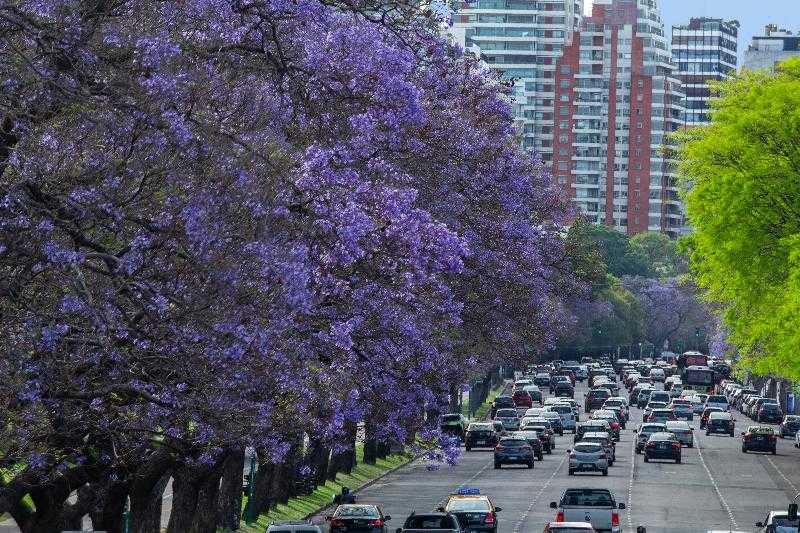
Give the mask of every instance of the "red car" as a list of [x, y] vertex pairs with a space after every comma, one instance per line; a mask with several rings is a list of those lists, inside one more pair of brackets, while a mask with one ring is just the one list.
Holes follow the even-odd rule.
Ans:
[[513, 400], [516, 407], [526, 407], [531, 408], [533, 403], [531, 395], [526, 391], [522, 390], [518, 390], [513, 393]]

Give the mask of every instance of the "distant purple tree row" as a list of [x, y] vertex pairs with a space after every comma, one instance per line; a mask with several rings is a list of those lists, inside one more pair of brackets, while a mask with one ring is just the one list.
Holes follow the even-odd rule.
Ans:
[[88, 513], [96, 529], [119, 532], [125, 499], [132, 501], [132, 532], [158, 531], [161, 492], [171, 476], [175, 495], [169, 532], [204, 532], [237, 525], [244, 447], [258, 451], [257, 511], [291, 495], [294, 468], [302, 459], [319, 483], [352, 467], [356, 423], [367, 421], [367, 462], [394, 443], [409, 445], [420, 431], [431, 431], [457, 385], [502, 363], [522, 362], [554, 342], [586, 288], [559, 228], [569, 220], [542, 167], [518, 149], [503, 86], [437, 35], [437, 22], [411, 4], [336, 0], [99, 0], [13, 0], [0, 4], [0, 373], [0, 513], [9, 512], [25, 533], [73, 528]]

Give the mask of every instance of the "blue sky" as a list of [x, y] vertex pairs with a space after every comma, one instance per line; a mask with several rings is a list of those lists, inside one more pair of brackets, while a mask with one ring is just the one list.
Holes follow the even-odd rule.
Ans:
[[[797, 34], [800, 29], [800, 0], [660, 0], [667, 35], [671, 36], [671, 29], [672, 25], [688, 23], [690, 17], [699, 17], [703, 16], [721, 18], [728, 20], [737, 19], [741, 24], [739, 39], [740, 60], [742, 51], [746, 48], [753, 34], [763, 34], [763, 29], [766, 24], [773, 23], [786, 28]], [[587, 0], [585, 4], [590, 4], [592, 0]]]

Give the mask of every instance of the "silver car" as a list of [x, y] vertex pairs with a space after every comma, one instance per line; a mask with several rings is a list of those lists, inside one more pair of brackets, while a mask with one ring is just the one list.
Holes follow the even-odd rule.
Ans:
[[515, 431], [519, 430], [520, 424], [516, 409], [505, 408], [501, 409], [498, 409], [494, 419], [502, 423], [504, 429], [508, 431]]
[[680, 421], [669, 421], [665, 423], [667, 432], [674, 434], [682, 444], [692, 448], [694, 445], [693, 429], [686, 422]]
[[577, 472], [601, 472], [604, 477], [608, 475], [609, 462], [607, 451], [601, 444], [579, 442], [573, 446], [573, 449], [569, 451], [569, 467], [568, 474], [573, 475]]

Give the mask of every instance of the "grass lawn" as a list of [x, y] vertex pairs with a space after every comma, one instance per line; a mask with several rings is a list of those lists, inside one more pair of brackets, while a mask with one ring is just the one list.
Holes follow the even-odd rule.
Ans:
[[[473, 420], [483, 420], [489, 412], [492, 403], [498, 395], [499, 396], [505, 389], [505, 385], [500, 385], [490, 390], [486, 400], [478, 407], [473, 417]], [[463, 408], [463, 414], [468, 416], [468, 401]]]
[[[409, 454], [391, 455], [384, 459], [377, 461], [375, 465], [369, 465], [363, 464], [363, 446], [357, 446], [356, 452], [358, 464], [349, 475], [340, 473], [335, 482], [329, 481], [324, 485], [316, 488], [312, 494], [291, 499], [286, 505], [281, 504], [267, 513], [260, 515], [258, 519], [253, 525], [249, 526], [243, 522], [239, 531], [250, 533], [263, 533], [271, 521], [300, 520], [310, 514], [315, 513], [332, 503], [334, 496], [340, 492], [343, 485], [354, 491], [393, 469], [408, 463], [414, 457]], [[243, 505], [243, 510], [247, 499], [245, 494]]]

